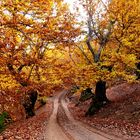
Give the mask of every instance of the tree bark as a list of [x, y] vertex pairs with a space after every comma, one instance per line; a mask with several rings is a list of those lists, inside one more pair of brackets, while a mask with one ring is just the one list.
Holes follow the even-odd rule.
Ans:
[[[38, 92], [35, 90], [32, 90], [28, 91], [26, 94], [25, 92], [25, 97], [23, 97], [24, 99], [23, 104], [24, 110], [25, 108], [26, 118], [27, 118], [31, 117], [35, 115], [35, 111], [34, 107], [35, 109], [35, 105], [37, 98]], [[11, 74], [12, 75], [14, 76], [17, 82], [19, 82], [21, 86], [25, 87], [29, 86], [29, 82], [28, 82], [31, 76], [32, 71], [34, 66], [36, 65], [34, 63], [33, 66], [31, 68], [28, 78], [26, 80], [21, 77], [20, 73], [22, 69], [25, 65], [21, 65], [18, 69], [18, 72], [14, 69], [13, 64], [9, 62], [7, 65], [8, 68]]]
[[79, 106], [80, 104], [81, 103], [86, 101], [94, 97], [95, 96], [92, 92], [92, 89], [88, 87], [89, 88], [87, 88], [81, 92], [81, 95], [78, 102], [75, 106]]
[[85, 116], [89, 116], [93, 115], [102, 108], [105, 104], [109, 103], [109, 101], [106, 96], [106, 82], [101, 80], [96, 83], [95, 96], [93, 96], [92, 101], [88, 110], [85, 115]]
[[36, 90], [32, 90], [28, 91], [25, 95], [24, 102], [23, 100], [23, 105], [25, 110], [26, 116], [26, 118], [29, 118], [35, 115], [35, 104], [37, 99], [38, 93]]
[[106, 82], [101, 80], [97, 82], [96, 85], [95, 94], [95, 98], [99, 101], [103, 102], [104, 101], [108, 101], [107, 97], [106, 96]]

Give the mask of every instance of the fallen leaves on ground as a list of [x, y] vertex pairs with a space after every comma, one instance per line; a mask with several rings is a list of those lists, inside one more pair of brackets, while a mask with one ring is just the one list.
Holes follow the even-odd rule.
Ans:
[[50, 101], [48, 101], [47, 104], [42, 107], [36, 112], [36, 116], [33, 117], [28, 119], [16, 122], [10, 125], [0, 136], [0, 140], [46, 140], [45, 137], [46, 126], [52, 110], [52, 102]]
[[[124, 86], [121, 85], [120, 88], [118, 85], [118, 92], [117, 92], [115, 87], [115, 91], [118, 95], [117, 94], [117, 99], [116, 103], [115, 101], [107, 105], [103, 108], [97, 113], [93, 116], [89, 117], [85, 117], [85, 113], [89, 107], [90, 101], [87, 101], [76, 107], [74, 102], [70, 102], [69, 107], [70, 110], [75, 118], [76, 119], [77, 119], [92, 126], [107, 132], [108, 133], [118, 135], [123, 137], [124, 136], [131, 139], [136, 139], [136, 140], [140, 139], [140, 85], [136, 84], [135, 87], [133, 84], [132, 86], [135, 90], [130, 89], [132, 90], [127, 91], [127, 93], [124, 92], [125, 89], [129, 89], [129, 88], [125, 86], [131, 86], [128, 84], [124, 84]], [[123, 89], [123, 94], [126, 94], [127, 96], [128, 97], [122, 100], [118, 100], [119, 93], [121, 94], [119, 95], [123, 97], [126, 95], [122, 95], [122, 87]], [[114, 96], [113, 95], [113, 93], [110, 93], [110, 96]], [[113, 92], [112, 88], [111, 91], [112, 92]], [[113, 97], [113, 100], [115, 100]]]

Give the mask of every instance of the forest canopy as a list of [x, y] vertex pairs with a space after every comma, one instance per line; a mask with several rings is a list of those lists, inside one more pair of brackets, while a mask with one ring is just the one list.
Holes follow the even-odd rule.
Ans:
[[[100, 81], [107, 82], [108, 86], [111, 86], [119, 82], [125, 81], [130, 82], [139, 82], [140, 72], [140, 40], [139, 36], [140, 32], [140, 11], [139, 0], [109, 0], [105, 2], [101, 0], [79, 0], [79, 4], [75, 6], [76, 10], [74, 13], [70, 11], [68, 5], [62, 0], [1, 0], [0, 3], [0, 90], [5, 92], [7, 94], [0, 94], [5, 97], [5, 102], [1, 103], [0, 109], [0, 113], [4, 111], [12, 111], [5, 106], [7, 103], [7, 97], [14, 96], [13, 99], [17, 99], [21, 104], [19, 97], [23, 98], [25, 94], [32, 90], [36, 90], [45, 95], [50, 95], [56, 87], [65, 87], [68, 85], [76, 85], [80, 87], [80, 92], [84, 89], [94, 87]], [[85, 14], [84, 18], [78, 16], [83, 16], [79, 13], [78, 6], [81, 6]]]

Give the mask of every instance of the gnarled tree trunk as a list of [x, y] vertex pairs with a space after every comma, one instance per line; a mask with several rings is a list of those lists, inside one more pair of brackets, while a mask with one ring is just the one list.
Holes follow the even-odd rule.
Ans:
[[37, 99], [38, 93], [36, 90], [32, 90], [28, 91], [25, 95], [25, 97], [23, 102], [24, 110], [25, 108], [26, 118], [27, 118], [31, 117], [35, 115], [35, 104]]
[[[34, 109], [37, 98], [38, 93], [37, 92], [37, 91], [33, 89], [34, 90], [29, 90], [26, 94], [25, 92], [25, 97], [23, 97], [24, 99], [23, 104], [24, 110], [25, 108], [26, 118], [28, 118], [35, 115], [35, 113]], [[35, 65], [33, 64], [29, 73], [28, 79], [24, 79], [20, 74], [20, 73], [24, 66], [25, 66], [27, 65], [22, 65], [17, 69], [19, 70], [15, 70], [15, 68], [14, 68], [12, 63], [10, 61], [9, 63], [8, 61], [7, 66], [12, 76], [14, 76], [16, 81], [22, 86], [25, 87], [29, 86], [29, 83], [28, 82], [31, 76], [32, 71]], [[28, 64], [29, 67], [31, 64]]]
[[83, 102], [84, 102], [94, 97], [95, 96], [92, 92], [92, 89], [88, 87], [89, 88], [87, 88], [81, 92], [81, 96], [80, 96], [79, 100], [75, 106], [81, 105], [79, 104]]
[[88, 110], [85, 115], [88, 116], [94, 115], [94, 114], [102, 108], [105, 104], [109, 102], [109, 101], [106, 96], [106, 82], [101, 80], [96, 83], [95, 96], [93, 96], [91, 104]]

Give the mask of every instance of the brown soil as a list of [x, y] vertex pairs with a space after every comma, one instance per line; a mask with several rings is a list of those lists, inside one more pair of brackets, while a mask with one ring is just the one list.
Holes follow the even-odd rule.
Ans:
[[85, 113], [87, 110], [89, 106], [90, 102], [88, 101], [84, 103], [77, 107], [75, 107], [75, 103], [73, 102], [72, 101], [69, 105], [69, 108], [74, 116], [75, 118], [88, 124], [92, 126], [105, 131], [108, 133], [122, 136], [122, 139], [128, 139], [132, 140], [134, 139], [139, 140], [140, 138], [140, 85], [138, 84], [123, 84], [114, 87], [108, 90], [107, 91], [107, 95], [109, 99], [113, 101], [113, 102], [107, 105], [103, 108], [97, 113], [94, 116], [90, 117], [85, 117]]
[[[96, 130], [93, 130], [90, 126], [90, 130], [89, 128], [86, 124], [86, 126], [83, 124], [75, 120], [74, 119], [69, 111], [67, 107], [67, 104], [65, 100], [65, 96], [67, 92], [68, 91], [64, 90], [60, 92], [57, 92], [56, 96], [53, 98], [54, 100], [53, 112], [51, 116], [50, 117], [48, 124], [46, 128], [46, 134], [45, 138], [48, 140], [91, 140], [95, 139], [100, 140], [108, 140], [113, 138], [110, 136], [108, 136], [108, 135], [101, 132], [100, 133]], [[117, 139], [112, 139], [114, 140], [116, 140]]]
[[[75, 107], [76, 97], [74, 97], [73, 102], [69, 103], [69, 107], [73, 115], [73, 117], [67, 107], [67, 103], [64, 99], [65, 95], [67, 91], [65, 90], [56, 92], [54, 97], [48, 101], [46, 105], [42, 107], [37, 111], [37, 115], [27, 120], [20, 121], [13, 124], [6, 129], [0, 136], [0, 140], [91, 140], [95, 139], [100, 140], [106, 140], [110, 139], [114, 140], [119, 139], [140, 140], [140, 85], [131, 85], [126, 84], [119, 86], [110, 89], [107, 94], [108, 98], [114, 102], [107, 105], [103, 108], [95, 115], [92, 117], [85, 117], [85, 113], [89, 105], [89, 101], [84, 103], [77, 107]], [[76, 121], [74, 118], [75, 118], [83, 122]], [[85, 125], [84, 123], [88, 124], [90, 125]], [[122, 137], [116, 137], [117, 135]], [[52, 103], [53, 100], [53, 105]], [[115, 134], [113, 135], [110, 134]]]
[[[60, 99], [60, 104], [58, 110], [58, 121], [60, 125], [65, 132], [68, 136], [70, 140], [95, 140], [93, 139], [98, 140], [122, 140], [119, 137], [106, 134], [102, 132], [92, 128], [93, 127], [89, 127], [89, 126], [74, 119], [69, 110], [68, 111], [67, 102], [65, 100], [64, 95], [66, 94], [62, 94], [61, 98]], [[65, 90], [64, 92], [66, 92]]]

